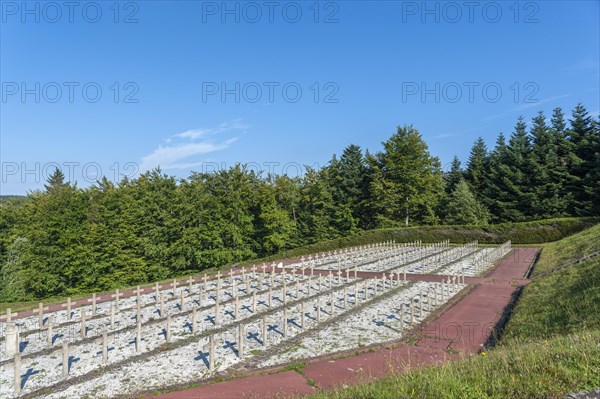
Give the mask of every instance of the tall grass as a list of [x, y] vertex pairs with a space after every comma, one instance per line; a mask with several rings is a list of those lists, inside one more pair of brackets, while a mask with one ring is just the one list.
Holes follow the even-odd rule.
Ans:
[[311, 399], [328, 398], [351, 399], [374, 398], [439, 398], [452, 399], [551, 398], [560, 398], [567, 392], [595, 389], [600, 386], [600, 331], [586, 331], [581, 333], [565, 336], [557, 336], [549, 340], [523, 343], [513, 341], [499, 349], [486, 352], [471, 358], [448, 363], [441, 366], [433, 366], [398, 374], [373, 382], [316, 394]]
[[591, 253], [600, 251], [600, 224], [555, 242], [544, 245], [542, 252], [532, 273], [533, 277], [549, 270], [559, 265], [573, 261]]

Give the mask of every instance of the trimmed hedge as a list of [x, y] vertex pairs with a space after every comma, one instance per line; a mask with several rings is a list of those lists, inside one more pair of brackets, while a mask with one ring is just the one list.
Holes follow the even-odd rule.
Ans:
[[[421, 226], [405, 228], [378, 229], [366, 231], [354, 236], [345, 237], [304, 246], [289, 250], [260, 260], [265, 261], [296, 257], [312, 253], [329, 251], [349, 247], [391, 240], [398, 242], [408, 242], [421, 240], [425, 243], [430, 243], [448, 240], [452, 243], [462, 244], [477, 240], [482, 244], [500, 244], [508, 240], [517, 245], [540, 244], [559, 240], [572, 234], [579, 232], [600, 222], [599, 218], [562, 218], [537, 221], [477, 226], [460, 225], [454, 226]], [[258, 262], [254, 260], [245, 264]]]

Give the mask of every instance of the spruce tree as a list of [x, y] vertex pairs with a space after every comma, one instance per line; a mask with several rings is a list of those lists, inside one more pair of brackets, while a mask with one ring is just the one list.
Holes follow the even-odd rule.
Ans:
[[575, 178], [574, 183], [571, 188], [573, 193], [573, 207], [572, 212], [579, 216], [590, 216], [598, 213], [597, 209], [594, 209], [592, 197], [597, 188], [594, 184], [594, 168], [596, 164], [596, 158], [598, 135], [593, 119], [582, 104], [578, 104], [573, 111], [568, 132], [569, 137], [574, 146], [574, 152], [575, 156], [571, 172]]
[[552, 130], [546, 125], [544, 113], [540, 111], [538, 115], [534, 117], [531, 130], [532, 144], [532, 167], [530, 175], [531, 191], [531, 205], [533, 210], [532, 215], [538, 219], [566, 216], [567, 200], [563, 195], [564, 191], [563, 187], [564, 181], [564, 177], [560, 157], [558, 153], [557, 139], [553, 134]]
[[450, 196], [445, 220], [447, 224], [476, 225], [487, 224], [489, 219], [489, 214], [486, 208], [479, 203], [471, 191], [469, 185], [462, 178], [457, 184]]
[[465, 172], [465, 179], [472, 187], [476, 196], [480, 197], [484, 183], [486, 166], [488, 159], [488, 154], [487, 147], [482, 137], [479, 137], [475, 142], [471, 149]]

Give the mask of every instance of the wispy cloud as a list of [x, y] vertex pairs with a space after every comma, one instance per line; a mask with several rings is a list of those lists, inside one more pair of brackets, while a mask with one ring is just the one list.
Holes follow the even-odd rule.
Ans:
[[525, 110], [534, 107], [541, 107], [542, 104], [552, 102], [561, 99], [566, 98], [571, 96], [571, 94], [564, 94], [560, 95], [554, 96], [538, 100], [534, 102], [526, 103], [521, 104], [516, 107], [512, 108], [500, 113], [487, 116], [482, 118], [483, 121], [488, 121], [493, 120], [512, 113]]
[[565, 98], [570, 96], [570, 94], [564, 94], [562, 95], [554, 96], [539, 100], [535, 102], [527, 103], [522, 104], [517, 107], [514, 108], [510, 111], [518, 111], [538, 106], [538, 105], [554, 101], [560, 99]]
[[230, 122], [226, 122], [219, 125], [215, 128], [189, 130], [169, 136], [165, 141], [165, 143], [158, 146], [153, 152], [142, 157], [140, 166], [140, 170], [145, 171], [160, 166], [163, 170], [184, 169], [191, 169], [203, 163], [197, 157], [207, 154], [224, 150], [231, 146], [239, 138], [234, 136], [227, 138], [221, 136], [226, 133], [238, 132], [250, 128], [239, 119]]

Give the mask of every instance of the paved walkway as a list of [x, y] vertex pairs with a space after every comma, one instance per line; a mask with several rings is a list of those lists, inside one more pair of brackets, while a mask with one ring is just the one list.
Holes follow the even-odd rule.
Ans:
[[[326, 389], [344, 385], [350, 385], [382, 377], [391, 373], [425, 365], [438, 364], [477, 353], [489, 339], [491, 331], [502, 318], [506, 309], [518, 287], [527, 283], [524, 278], [539, 249], [531, 248], [518, 248], [507, 255], [493, 271], [483, 278], [467, 278], [465, 281], [477, 285], [475, 289], [436, 319], [431, 321], [416, 333], [416, 343], [411, 345], [401, 344], [391, 349], [380, 348], [374, 352], [369, 352], [340, 359], [322, 358], [312, 360], [304, 369], [304, 375], [290, 371], [247, 377], [153, 397], [155, 399], [269, 398], [310, 394], [316, 390], [307, 382], [312, 381], [320, 388]], [[428, 275], [407, 275], [407, 280], [440, 281], [446, 276]]]

